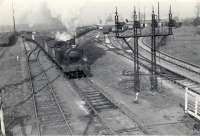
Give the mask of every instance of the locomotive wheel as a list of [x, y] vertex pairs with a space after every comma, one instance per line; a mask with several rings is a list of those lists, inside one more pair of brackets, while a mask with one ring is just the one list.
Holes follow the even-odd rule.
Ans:
[[84, 72], [83, 75], [84, 77], [88, 77], [87, 76]]
[[78, 71], [69, 72], [65, 73], [65, 77], [69, 79], [72, 79], [83, 78], [87, 77], [87, 74], [83, 71], [78, 70]]
[[77, 71], [75, 71], [76, 75], [76, 78], [81, 78], [79, 76], [79, 72]]
[[83, 77], [87, 77], [85, 72], [81, 71], [83, 72], [81, 72]]
[[72, 72], [70, 72], [71, 79], [75, 78], [74, 77], [74, 73]]
[[81, 71], [78, 71], [78, 78], [82, 78], [82, 74]]
[[66, 76], [69, 80], [70, 78], [70, 74], [68, 73], [66, 73]]
[[77, 74], [76, 71], [75, 71], [71, 72], [71, 74], [73, 79], [77, 78]]
[[68, 76], [67, 76], [70, 80], [72, 77], [72, 73], [70, 72], [67, 73]]

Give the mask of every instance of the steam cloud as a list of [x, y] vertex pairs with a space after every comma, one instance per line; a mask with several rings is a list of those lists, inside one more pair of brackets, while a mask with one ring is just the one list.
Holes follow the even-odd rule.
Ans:
[[70, 33], [74, 33], [76, 27], [81, 25], [81, 21], [82, 22], [80, 18], [81, 14], [81, 9], [83, 9], [85, 4], [88, 2], [85, 0], [72, 0], [74, 1], [59, 0], [59, 2], [55, 3], [55, 0], [48, 0], [48, 2], [46, 2], [47, 6], [50, 10], [52, 17], [56, 17], [57, 18], [63, 23]]
[[[52, 20], [58, 19], [56, 20], [58, 20], [65, 26], [69, 33], [74, 34], [75, 30], [76, 27], [82, 25], [82, 20], [81, 22], [80, 15], [81, 11], [84, 7], [84, 6], [87, 2], [87, 0], [72, 0], [74, 1], [68, 0], [60, 0], [56, 3], [55, 0], [34, 0], [36, 1], [30, 0], [14, 0], [14, 5], [16, 21], [17, 24], [29, 24], [30, 27], [36, 24], [51, 24]], [[4, 21], [4, 24], [12, 24], [12, 16], [11, 18], [12, 12], [11, 5], [11, 1], [6, 0], [0, 0], [0, 17], [2, 13], [3, 14], [7, 13], [7, 16]], [[0, 24], [1, 26], [1, 21]]]
[[0, 0], [0, 5], [3, 1], [5, 0]]
[[[74, 31], [77, 26], [86, 25], [90, 24], [95, 23], [97, 24], [100, 19], [104, 19], [110, 14], [114, 15], [114, 10], [115, 6], [118, 6], [120, 14], [123, 18], [128, 18], [132, 17], [131, 12], [133, 9], [133, 5], [136, 4], [136, 6], [141, 8], [142, 11], [145, 6], [146, 13], [150, 14], [146, 17], [149, 17], [152, 10], [152, 4], [156, 6], [157, 0], [133, 0], [135, 1], [129, 0], [56, 0], [13, 0], [14, 2], [16, 21], [17, 24], [28, 24], [32, 26], [35, 24], [48, 24], [52, 20], [51, 18], [58, 19], [66, 28], [69, 32], [74, 33]], [[174, 1], [170, 0], [159, 0], [162, 9], [161, 16], [166, 17], [168, 16], [169, 5], [171, 2], [175, 13], [176, 14], [180, 15], [180, 17], [193, 17], [194, 11], [194, 7], [197, 0], [178, 0]], [[0, 26], [3, 25], [12, 24], [12, 19], [11, 0], [0, 0]]]
[[72, 38], [72, 37], [69, 33], [63, 32], [56, 32], [55, 37], [58, 41], [66, 41]]

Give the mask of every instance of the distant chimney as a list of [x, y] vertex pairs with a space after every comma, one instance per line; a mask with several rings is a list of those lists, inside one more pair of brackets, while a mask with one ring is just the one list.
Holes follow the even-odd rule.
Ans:
[[12, 1], [12, 10], [13, 22], [13, 30], [15, 34], [16, 32], [16, 27], [15, 20], [15, 16], [14, 5], [13, 0]]

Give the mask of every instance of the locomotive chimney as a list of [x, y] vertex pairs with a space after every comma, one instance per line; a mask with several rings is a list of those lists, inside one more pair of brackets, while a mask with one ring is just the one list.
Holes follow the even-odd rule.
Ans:
[[72, 48], [76, 48], [76, 37], [75, 34], [71, 40], [71, 44]]
[[76, 36], [74, 34], [73, 44], [76, 45]]

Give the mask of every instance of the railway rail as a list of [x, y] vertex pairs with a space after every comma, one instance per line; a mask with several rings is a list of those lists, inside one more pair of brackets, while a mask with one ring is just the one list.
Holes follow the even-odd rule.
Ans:
[[0, 47], [0, 60], [2, 58], [9, 49], [9, 48], [4, 47]]
[[[168, 80], [185, 89], [185, 88], [189, 88], [187, 89], [198, 94], [200, 94], [200, 83], [196, 81], [192, 80], [192, 79], [179, 74], [180, 73], [174, 73], [178, 76], [182, 77], [183, 78], [174, 79], [167, 75], [159, 73], [159, 70], [157, 73], [159, 76], [164, 78]], [[112, 50], [117, 54], [126, 58], [132, 61], [133, 61], [133, 58], [132, 53], [128, 52], [127, 53], [127, 49], [125, 49], [121, 46], [123, 46], [122, 43], [117, 40], [116, 43], [111, 42], [112, 46], [116, 48]], [[151, 60], [147, 58], [140, 54], [138, 55], [140, 55], [139, 60], [140, 58], [140, 65], [149, 70], [149, 71], [151, 70], [150, 63], [151, 65]], [[118, 47], [114, 44], [118, 44], [122, 47], [120, 48]], [[165, 69], [165, 68], [161, 66], [158, 63], [157, 66]], [[123, 52], [123, 53], [121, 52], [122, 50]]]
[[[118, 103], [110, 96], [105, 94], [102, 89], [98, 87], [88, 78], [84, 78], [82, 79], [72, 79], [70, 80], [66, 79], [78, 93], [80, 96], [85, 102], [90, 113], [98, 118], [104, 127], [106, 134], [117, 134], [121, 133], [122, 134], [126, 133], [135, 134], [149, 134], [149, 133], [143, 125], [138, 121], [133, 113], [127, 108], [123, 105]], [[122, 118], [127, 121], [132, 125], [129, 127], [123, 124], [119, 124], [115, 119], [111, 120], [109, 119], [114, 117], [110, 116], [112, 115], [109, 111], [116, 114]], [[115, 125], [109, 123], [113, 121]], [[107, 120], [106, 118], [105, 116], [107, 116]]]
[[98, 117], [98, 118], [105, 128], [106, 134], [114, 134], [114, 130], [110, 127], [106, 125], [106, 123], [103, 118], [98, 112], [109, 108], [115, 108], [115, 107], [107, 98], [102, 95], [99, 91], [93, 90], [93, 88], [86, 83], [85, 84], [85, 79], [83, 80], [77, 80], [73, 79], [75, 80], [69, 80], [69, 81], [74, 89], [77, 91], [80, 96], [86, 103], [88, 108], [91, 113]]
[[[193, 64], [177, 58], [167, 54], [161, 51], [156, 51], [158, 52], [157, 56], [158, 58], [173, 64], [177, 66], [187, 70], [196, 74], [200, 75], [200, 66]], [[151, 47], [145, 42], [145, 38], [141, 39], [142, 44], [146, 47], [139, 46], [142, 48], [142, 49], [147, 51], [147, 52], [151, 53], [150, 50]]]
[[[198, 66], [184, 61], [168, 55], [168, 54], [158, 51], [159, 55], [157, 55], [158, 58], [163, 60], [164, 61], [165, 61], [174, 65], [175, 66], [182, 68], [188, 71], [189, 72], [190, 72], [200, 75], [200, 67]], [[179, 80], [175, 82], [175, 83], [184, 88], [186, 88], [186, 86], [190, 90], [196, 93], [200, 94], [200, 82], [196, 81], [189, 77], [187, 77], [183, 75], [182, 75], [184, 78], [184, 80]], [[145, 48], [140, 46], [140, 48], [141, 48], [150, 54], [151, 54], [150, 49], [150, 48], [145, 42], [144, 44], [144, 40], [142, 40], [144, 45], [149, 48], [149, 50]]]
[[[45, 71], [42, 67], [37, 57], [36, 53], [37, 49], [36, 48], [32, 50], [28, 50], [25, 41], [23, 41], [24, 45], [25, 52], [27, 57], [26, 59], [27, 61], [27, 65], [30, 78], [31, 88], [33, 96], [33, 102], [35, 118], [37, 121], [37, 132], [36, 132], [38, 136], [44, 135], [48, 133], [47, 131], [52, 132], [57, 132], [53, 130], [65, 130], [65, 134], [70, 135], [72, 135], [72, 129], [68, 120], [66, 116], [67, 115], [65, 111], [64, 112], [62, 108], [57, 97], [54, 89], [51, 85], [49, 80]], [[38, 92], [36, 91], [41, 90]]]
[[[83, 78], [85, 79], [77, 79], [71, 80], [69, 81], [74, 89], [78, 92], [80, 96], [86, 103], [89, 112], [98, 117], [101, 122], [105, 128], [105, 129], [107, 133], [105, 134], [126, 134], [130, 132], [129, 134], [149, 134], [148, 130], [142, 125], [140, 123], [130, 111], [123, 105], [116, 102], [112, 96], [108, 95], [105, 91], [97, 86], [93, 81], [88, 78]], [[119, 122], [114, 122], [116, 123], [112, 124], [109, 123], [113, 121], [110, 121], [105, 117], [110, 115], [110, 111], [116, 113], [122, 119], [131, 121], [131, 125], [124, 126], [124, 124], [120, 124]]]

